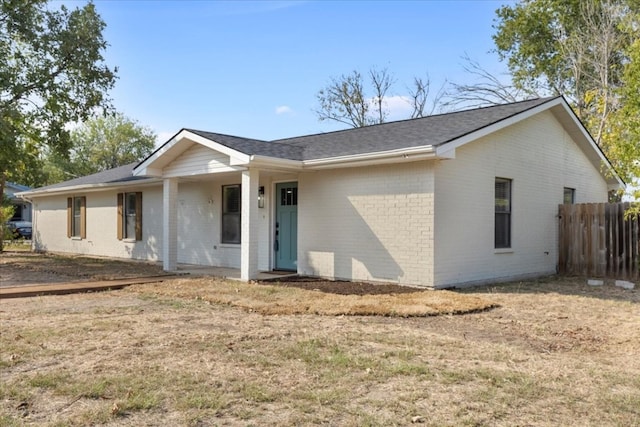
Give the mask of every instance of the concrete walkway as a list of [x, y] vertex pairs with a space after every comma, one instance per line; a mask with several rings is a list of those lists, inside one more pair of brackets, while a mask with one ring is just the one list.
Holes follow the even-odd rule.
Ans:
[[76, 293], [92, 292], [108, 290], [120, 289], [130, 285], [137, 284], [160, 282], [181, 277], [185, 277], [185, 275], [163, 275], [161, 276], [154, 276], [133, 278], [110, 280], [56, 283], [26, 285], [22, 285], [7, 287], [0, 287], [0, 299], [30, 297], [44, 295], [58, 295]]

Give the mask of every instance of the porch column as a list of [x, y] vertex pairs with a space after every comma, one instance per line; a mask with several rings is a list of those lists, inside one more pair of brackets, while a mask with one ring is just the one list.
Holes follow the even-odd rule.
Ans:
[[168, 271], [177, 271], [177, 205], [178, 183], [176, 178], [163, 179], [163, 246], [162, 250], [163, 258], [163, 270]]
[[254, 169], [250, 169], [242, 172], [241, 193], [242, 191], [241, 216], [241, 281], [247, 281], [257, 278], [258, 272], [258, 226], [259, 222], [258, 201], [259, 171]]

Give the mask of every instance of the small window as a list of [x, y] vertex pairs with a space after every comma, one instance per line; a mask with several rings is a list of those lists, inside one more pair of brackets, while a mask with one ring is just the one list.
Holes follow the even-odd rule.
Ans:
[[512, 209], [511, 194], [511, 180], [502, 178], [495, 178], [495, 248], [511, 248], [511, 213]]
[[221, 243], [228, 243], [239, 244], [241, 241], [241, 185], [228, 185], [222, 187], [222, 230]]
[[563, 203], [566, 204], [574, 204], [575, 202], [575, 189], [565, 187], [564, 190]]
[[117, 214], [118, 216], [117, 231], [119, 240], [127, 239], [128, 240], [142, 240], [142, 192], [131, 192], [129, 193], [119, 193], [117, 198], [118, 210]]
[[67, 236], [70, 237], [80, 238], [82, 239], [86, 238], [86, 197], [72, 197], [67, 199]]
[[297, 206], [297, 199], [298, 191], [297, 187], [292, 187], [290, 188], [281, 188], [281, 192], [280, 196], [281, 200], [280, 206]]

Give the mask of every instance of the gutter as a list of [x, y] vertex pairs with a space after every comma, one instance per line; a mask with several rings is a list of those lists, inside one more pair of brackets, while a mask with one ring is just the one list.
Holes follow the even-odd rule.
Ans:
[[61, 187], [44, 190], [33, 190], [17, 193], [14, 194], [24, 200], [32, 201], [33, 198], [58, 195], [70, 193], [84, 192], [86, 193], [100, 191], [106, 189], [133, 186], [148, 186], [162, 182], [162, 179], [154, 178], [150, 178], [142, 180], [136, 180], [120, 182], [79, 185], [67, 187]]
[[324, 169], [334, 167], [351, 167], [371, 165], [375, 164], [396, 163], [406, 161], [414, 161], [426, 159], [434, 159], [439, 157], [435, 147], [430, 145], [412, 148], [406, 148], [379, 152], [341, 156], [319, 159], [303, 161], [304, 167], [310, 169]]

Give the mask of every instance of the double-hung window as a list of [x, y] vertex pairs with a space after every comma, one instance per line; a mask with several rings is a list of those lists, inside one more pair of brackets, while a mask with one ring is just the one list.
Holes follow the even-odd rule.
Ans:
[[222, 186], [222, 222], [221, 243], [227, 243], [237, 244], [241, 243], [241, 186], [237, 184], [235, 185], [228, 185]]
[[500, 178], [495, 178], [495, 249], [510, 248], [511, 246], [511, 217], [512, 207], [511, 192], [512, 182], [510, 179]]
[[142, 192], [129, 192], [127, 193], [118, 193], [117, 198], [117, 236], [119, 240], [142, 240]]
[[86, 238], [86, 197], [82, 196], [83, 197], [69, 197], [67, 200], [67, 237], [72, 238], [78, 238], [82, 239]]

